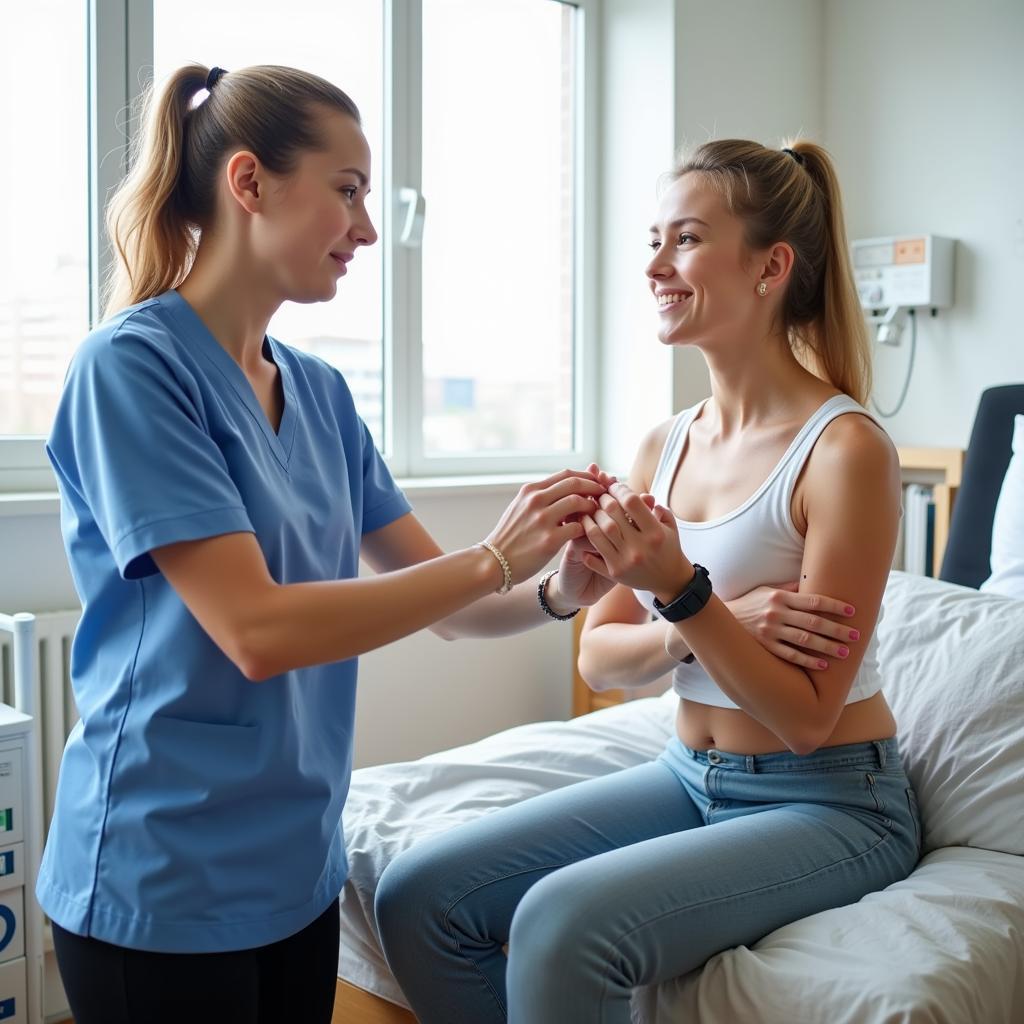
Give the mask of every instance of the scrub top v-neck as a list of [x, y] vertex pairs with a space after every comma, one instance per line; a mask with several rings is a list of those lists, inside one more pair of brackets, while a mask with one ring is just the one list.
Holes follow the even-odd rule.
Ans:
[[67, 743], [37, 893], [44, 910], [65, 929], [123, 946], [166, 952], [211, 952], [260, 946], [291, 935], [315, 919], [337, 896], [348, 872], [340, 821], [351, 770], [356, 660], [298, 669], [254, 685], [213, 643], [154, 565], [149, 551], [167, 544], [236, 532], [253, 532], [274, 579], [280, 584], [356, 577], [361, 537], [410, 511], [359, 417], [342, 375], [321, 360], [266, 338], [264, 352], [278, 367], [284, 401], [280, 425], [275, 432], [244, 373], [183, 298], [173, 290], [118, 314], [89, 335], [73, 358], [47, 447], [61, 490], [62, 533], [83, 612], [72, 650], [72, 684], [81, 717]]
[[213, 336], [189, 304], [176, 292], [170, 292], [175, 297], [169, 303], [174, 315], [194, 339], [198, 349], [222, 377], [225, 385], [231, 389], [252, 417], [253, 421], [260, 429], [275, 456], [286, 471], [295, 429], [295, 394], [291, 372], [287, 362], [281, 358], [281, 346], [268, 337], [263, 340], [263, 355], [275, 364], [280, 374], [284, 404], [280, 423], [275, 431], [244, 372], [235, 360]]

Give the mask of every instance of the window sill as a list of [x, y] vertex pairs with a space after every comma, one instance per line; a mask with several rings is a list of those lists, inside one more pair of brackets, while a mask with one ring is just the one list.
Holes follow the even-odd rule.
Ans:
[[542, 478], [544, 472], [528, 474], [503, 474], [396, 478], [396, 482], [410, 498], [466, 494], [476, 495], [505, 494], [517, 490], [522, 484]]
[[0, 518], [9, 517], [59, 515], [59, 494], [55, 491], [27, 491], [0, 494]]

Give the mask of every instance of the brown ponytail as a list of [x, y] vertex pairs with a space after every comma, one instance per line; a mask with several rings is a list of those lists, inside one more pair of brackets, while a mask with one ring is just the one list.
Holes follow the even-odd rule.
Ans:
[[142, 98], [141, 130], [131, 143], [131, 170], [111, 199], [106, 214], [108, 234], [116, 255], [106, 285], [105, 317], [181, 284], [191, 267], [203, 229], [213, 221], [216, 179], [223, 159], [232, 147], [249, 149], [273, 173], [284, 175], [293, 170], [301, 152], [322, 148], [315, 107], [340, 111], [359, 123], [359, 112], [352, 100], [336, 86], [312, 74], [281, 66], [256, 66], [220, 75], [205, 100], [194, 107], [195, 97], [205, 88], [210, 69], [192, 64], [175, 71], [157, 94], [151, 87]]
[[745, 221], [747, 244], [753, 249], [763, 249], [783, 240], [794, 249], [795, 259], [782, 307], [783, 325], [795, 354], [806, 367], [863, 405], [871, 389], [871, 355], [867, 330], [854, 282], [850, 261], [839, 184], [831, 158], [823, 148], [807, 141], [787, 142], [784, 149], [775, 150], [745, 140], [722, 140], [705, 143], [674, 167], [672, 179], [698, 171], [721, 192], [731, 212]]

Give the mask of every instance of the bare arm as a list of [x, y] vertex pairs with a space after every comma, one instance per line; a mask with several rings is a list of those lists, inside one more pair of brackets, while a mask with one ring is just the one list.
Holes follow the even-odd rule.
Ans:
[[[885, 434], [863, 417], [846, 416], [829, 425], [814, 448], [806, 470], [806, 535], [801, 591], [845, 594], [857, 612], [848, 624], [866, 639], [876, 621], [895, 542], [899, 504], [899, 469], [895, 452]], [[813, 751], [831, 734], [863, 657], [864, 644], [852, 648], [847, 659], [835, 662], [825, 671], [802, 668], [770, 653], [750, 635], [714, 594], [701, 613], [675, 625], [682, 639], [723, 691], [797, 753]], [[678, 533], [669, 513], [651, 514], [637, 495], [615, 484], [610, 491], [617, 501], [602, 500], [602, 509], [584, 522], [590, 542], [597, 547], [612, 578], [653, 591], [663, 604], [671, 601], [694, 574], [692, 566], [678, 550]], [[640, 531], [626, 527], [624, 511], [641, 525]]]
[[[472, 547], [370, 578], [279, 584], [272, 577], [254, 535], [237, 533], [165, 546], [152, 551], [154, 562], [208, 635], [250, 680], [259, 681], [295, 668], [347, 659], [387, 644], [438, 621], [497, 590], [504, 577], [495, 556], [481, 547]], [[583, 494], [604, 492], [603, 486], [567, 471], [522, 488], [490, 536], [512, 565], [514, 583], [529, 578], [582, 529], [578, 522], [565, 520], [593, 506]]]
[[[678, 664], [679, 658], [668, 656], [665, 647], [668, 624], [661, 620], [652, 620], [647, 610], [635, 600], [631, 587], [618, 586], [589, 611], [582, 632], [578, 667], [580, 674], [593, 691], [640, 688], [663, 676]], [[680, 656], [685, 656], [688, 648], [681, 642], [677, 648]]]
[[[638, 688], [656, 680], [672, 669], [689, 651], [682, 642], [677, 646], [678, 657], [672, 659], [665, 650], [666, 623], [660, 620], [652, 621], [649, 612], [636, 600], [631, 587], [617, 585], [590, 609], [582, 631], [578, 666], [580, 674], [594, 691], [616, 688]], [[672, 421], [668, 420], [651, 430], [642, 441], [629, 476], [629, 487], [638, 494], [648, 491], [660, 453]]]
[[[640, 688], [662, 677], [691, 652], [675, 627], [659, 618], [652, 619], [635, 599], [630, 588], [618, 587], [589, 611], [584, 627], [579, 664], [580, 673], [593, 690]], [[825, 670], [833, 661], [847, 659], [861, 634], [845, 623], [855, 614], [847, 603], [824, 595], [797, 592], [797, 582], [762, 586], [724, 604], [746, 631], [772, 654], [803, 668]]]
[[[470, 637], [496, 637], [516, 634], [552, 620], [541, 611], [536, 592], [538, 578], [534, 577], [518, 585], [507, 595], [489, 594], [454, 612], [429, 624], [431, 631], [446, 640]], [[363, 538], [362, 553], [364, 560], [378, 573], [388, 573], [442, 557], [444, 553], [421, 523], [410, 513]], [[554, 576], [548, 585], [546, 594], [549, 605], [561, 615], [577, 606], [563, 599], [558, 590], [558, 577]]]
[[[617, 586], [589, 610], [582, 634], [578, 671], [595, 692], [615, 688], [632, 689], [642, 687], [666, 674], [691, 652], [677, 630], [660, 618], [653, 619], [634, 597], [631, 587]], [[832, 619], [848, 619], [847, 602], [812, 593], [793, 593], [797, 585], [788, 581], [774, 586], [760, 587], [725, 604], [747, 632], [772, 653], [802, 667], [823, 669], [831, 659], [845, 659], [859, 638], [857, 631]], [[630, 475], [629, 487], [636, 492], [647, 491], [671, 420], [653, 429], [641, 444]]]

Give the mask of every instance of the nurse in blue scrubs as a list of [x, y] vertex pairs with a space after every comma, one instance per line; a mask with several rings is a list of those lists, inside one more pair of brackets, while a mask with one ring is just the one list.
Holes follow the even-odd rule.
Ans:
[[[48, 446], [62, 496], [62, 530], [83, 613], [73, 650], [72, 677], [81, 718], [67, 744], [37, 894], [53, 925], [58, 960], [76, 1024], [170, 1021], [326, 1023], [331, 1018], [338, 948], [338, 895], [348, 872], [340, 819], [350, 776], [357, 656], [427, 627], [444, 637], [513, 634], [594, 603], [610, 585], [583, 567], [580, 514], [590, 511], [610, 480], [596, 470], [562, 472], [522, 488], [484, 542], [445, 555], [420, 525], [375, 448], [341, 373], [265, 334], [282, 301], [328, 301], [354, 255], [377, 239], [365, 208], [371, 158], [355, 106], [342, 91], [315, 76], [276, 66], [230, 72], [192, 65], [178, 70], [148, 108], [133, 171], [111, 204], [108, 224], [119, 255], [105, 321], [86, 338], [73, 359]], [[564, 549], [559, 571], [513, 590]], [[357, 579], [360, 555], [378, 575]]]

